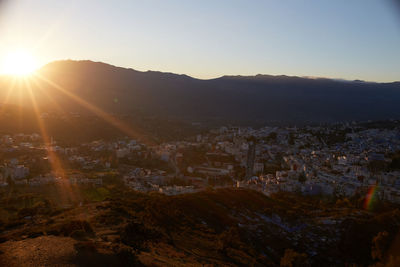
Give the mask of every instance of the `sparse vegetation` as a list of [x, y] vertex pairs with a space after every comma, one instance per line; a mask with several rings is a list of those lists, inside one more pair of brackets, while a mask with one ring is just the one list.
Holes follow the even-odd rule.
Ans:
[[[400, 213], [392, 206], [384, 204], [370, 213], [361, 210], [360, 198], [340, 199], [302, 196], [292, 193], [280, 193], [267, 197], [257, 191], [238, 189], [211, 189], [198, 193], [173, 196], [167, 196], [156, 193], [146, 194], [134, 192], [118, 185], [117, 189], [108, 185], [104, 188], [87, 188], [81, 192], [86, 200], [82, 204], [63, 209], [44, 195], [29, 194], [22, 192], [9, 196], [3, 196], [4, 212], [9, 213], [8, 218], [2, 223], [2, 227], [8, 230], [0, 236], [0, 243], [12, 239], [36, 238], [42, 236], [70, 237], [80, 243], [74, 247], [78, 252], [76, 261], [85, 262], [85, 256], [97, 263], [94, 257], [104, 258], [104, 262], [145, 262], [147, 266], [156, 263], [163, 265], [190, 264], [216, 264], [229, 263], [237, 265], [304, 266], [308, 264], [317, 266], [329, 263], [335, 265], [339, 254], [343, 264], [347, 263], [372, 264], [391, 261], [395, 262], [397, 258], [390, 258], [388, 247], [394, 240], [385, 237], [394, 237], [400, 225]], [[311, 258], [307, 256], [313, 249], [318, 249], [318, 254]], [[335, 225], [323, 224], [324, 219], [336, 221]], [[294, 243], [295, 238], [300, 235], [302, 242]], [[339, 246], [339, 251], [330, 250]], [[339, 236], [334, 228], [342, 232]], [[177, 255], [173, 259], [168, 255]], [[316, 248], [309, 246], [315, 244]]]

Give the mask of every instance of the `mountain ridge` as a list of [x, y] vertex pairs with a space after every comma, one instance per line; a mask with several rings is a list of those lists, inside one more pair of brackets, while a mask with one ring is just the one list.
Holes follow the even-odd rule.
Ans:
[[[306, 78], [282, 75], [227, 76], [206, 80], [194, 78], [183, 74], [149, 71], [140, 71], [115, 66], [101, 62], [69, 60], [65, 61], [56, 61], [48, 64], [38, 71], [39, 76], [45, 77], [47, 81], [41, 80], [34, 85], [37, 102], [41, 107], [57, 106], [66, 111], [84, 111], [88, 107], [81, 103], [88, 103], [107, 113], [120, 114], [130, 114], [140, 112], [144, 114], [189, 122], [200, 122], [216, 126], [230, 124], [255, 126], [275, 122], [295, 124], [347, 121], [398, 119], [400, 115], [400, 82], [380, 83], [335, 80], [327, 78]], [[0, 87], [10, 87], [4, 80], [0, 83]], [[18, 104], [18, 93], [13, 101]], [[25, 104], [30, 105], [28, 97]], [[4, 99], [6, 90], [2, 90]], [[26, 87], [23, 83], [20, 87]]]
[[100, 61], [95, 61], [86, 59], [82, 60], [63, 59], [59, 60], [52, 61], [44, 65], [36, 71], [40, 71], [44, 69], [50, 67], [55, 64], [72, 63], [83, 63], [103, 65], [104, 66], [121, 70], [133, 71], [137, 73], [152, 73], [169, 74], [183, 77], [187, 77], [195, 80], [204, 81], [210, 81], [225, 78], [275, 78], [296, 78], [312, 80], [328, 80], [342, 82], [360, 82], [364, 83], [385, 84], [394, 84], [399, 83], [400, 85], [400, 80], [388, 82], [368, 81], [358, 79], [352, 80], [340, 78], [336, 78], [319, 76], [302, 76], [294, 75], [278, 74], [274, 75], [270, 74], [264, 74], [260, 73], [252, 75], [245, 75], [237, 74], [239, 75], [227, 74], [213, 78], [208, 78], [204, 79], [191, 76], [187, 74], [182, 73], [182, 74], [166, 71], [150, 70], [142, 71], [135, 69], [131, 67], [123, 67]]

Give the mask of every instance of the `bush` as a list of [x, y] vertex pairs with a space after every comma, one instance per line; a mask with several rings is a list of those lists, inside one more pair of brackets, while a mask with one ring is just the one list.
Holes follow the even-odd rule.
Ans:
[[143, 250], [147, 241], [155, 239], [159, 237], [158, 233], [147, 228], [142, 224], [140, 223], [130, 222], [123, 230], [121, 234], [121, 239], [123, 243], [131, 247], [136, 250]]
[[60, 226], [58, 233], [65, 236], [78, 237], [80, 238], [85, 235], [91, 235], [93, 234], [93, 230], [91, 226], [87, 221], [79, 220], [75, 220], [67, 222]]
[[388, 248], [390, 244], [390, 242], [389, 233], [386, 231], [382, 231], [384, 232], [380, 232], [373, 238], [372, 242], [371, 255], [373, 259], [378, 260], [383, 260], [385, 253]]
[[18, 211], [17, 215], [19, 218], [23, 218], [28, 216], [32, 216], [31, 217], [37, 214], [37, 208], [23, 208]]
[[304, 253], [299, 253], [291, 249], [287, 249], [286, 248], [285, 253], [280, 262], [280, 266], [283, 267], [297, 267], [310, 266], [310, 263], [308, 262], [308, 258], [306, 254]]
[[[118, 247], [110, 248], [104, 247], [92, 241], [83, 241], [85, 242], [80, 242], [75, 245], [75, 249], [77, 250], [77, 254], [73, 262], [78, 266], [121, 266], [125, 267], [134, 266], [144, 266], [138, 261], [137, 257], [132, 250], [122, 247]], [[110, 253], [110, 249], [112, 249], [112, 253]], [[108, 249], [108, 253], [104, 251]]]

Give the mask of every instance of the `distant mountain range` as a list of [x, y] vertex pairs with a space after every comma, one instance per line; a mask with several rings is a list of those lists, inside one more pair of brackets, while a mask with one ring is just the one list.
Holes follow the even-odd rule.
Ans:
[[[108, 113], [129, 114], [137, 112], [191, 122], [199, 122], [221, 124], [261, 124], [271, 122], [297, 123], [314, 122], [334, 122], [338, 121], [396, 119], [400, 118], [400, 82], [386, 83], [378, 83], [359, 81], [348, 81], [320, 78], [309, 78], [265, 75], [247, 76], [224, 76], [216, 79], [202, 80], [183, 75], [151, 71], [143, 72], [90, 61], [74, 61], [69, 60], [52, 62], [42, 68], [38, 73], [48, 81], [40, 80], [32, 86], [38, 105], [48, 107], [59, 107], [65, 110], [84, 110], [85, 103], [89, 103]], [[5, 99], [6, 88], [10, 88], [10, 79], [3, 77], [0, 82], [2, 99]], [[20, 82], [15, 87], [27, 87]], [[13, 100], [17, 103], [16, 92]]]

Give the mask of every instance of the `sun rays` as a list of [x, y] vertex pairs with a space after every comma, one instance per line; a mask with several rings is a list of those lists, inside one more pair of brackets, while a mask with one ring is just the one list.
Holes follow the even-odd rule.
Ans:
[[[65, 106], [64, 109], [53, 95], [62, 95], [62, 98], [71, 100], [75, 103], [97, 116], [108, 124], [117, 129], [126, 135], [135, 139], [140, 139], [145, 142], [152, 143], [139, 129], [135, 129], [115, 116], [108, 113], [101, 108], [74, 93], [70, 88], [64, 88], [61, 83], [52, 79], [40, 71], [36, 71], [38, 65], [36, 60], [30, 50], [16, 49], [5, 54], [4, 58], [0, 58], [0, 73], [7, 75], [2, 77], [3, 83], [3, 92], [0, 92], [0, 97], [4, 97], [1, 103], [7, 105], [10, 101], [12, 97], [13, 103], [20, 107], [31, 106], [35, 109], [43, 102], [50, 103], [52, 108], [56, 108], [60, 112], [69, 112]], [[21, 107], [19, 111], [18, 121], [20, 126], [24, 124]], [[0, 108], [0, 116], [5, 111], [5, 106]], [[44, 96], [47, 101], [42, 101]], [[40, 101], [36, 96], [40, 95]], [[36, 116], [40, 115], [35, 112]]]
[[40, 115], [41, 113], [34, 94], [32, 90], [32, 85], [27, 79], [23, 79], [32, 104], [33, 110], [35, 114], [39, 128], [40, 134], [42, 138], [45, 145], [46, 152], [51, 166], [52, 171], [56, 177], [62, 177], [62, 182], [57, 184], [58, 186], [57, 188], [59, 195], [61, 203], [67, 203], [72, 200], [75, 201], [79, 198], [75, 195], [75, 190], [72, 190], [72, 185], [68, 183], [65, 183], [67, 177], [67, 173], [63, 167], [60, 159], [53, 149], [51, 139], [49, 135], [43, 120], [42, 120]]
[[[91, 113], [95, 115], [110, 125], [116, 128], [123, 133], [132, 138], [150, 142], [149, 140], [144, 140], [145, 136], [138, 130], [134, 129], [126, 123], [86, 100], [73, 93], [72, 91], [65, 88], [44, 75], [37, 72], [29, 76], [9, 76], [7, 82], [8, 86], [3, 93], [4, 97], [2, 103], [3, 105], [7, 105], [11, 102], [22, 108], [26, 103], [34, 108], [39, 106], [38, 102], [35, 96], [39, 94], [47, 98], [45, 102], [49, 103], [59, 111], [64, 112], [69, 111], [64, 108], [55, 100], [50, 91], [57, 92], [69, 99]], [[4, 106], [0, 110], [0, 116], [4, 107]], [[33, 93], [33, 87], [37, 91]], [[9, 100], [13, 97], [13, 101]]]
[[74, 189], [74, 185], [70, 184], [68, 179], [70, 170], [64, 168], [63, 161], [57, 153], [53, 149], [51, 139], [51, 129], [47, 126], [47, 121], [42, 118], [42, 114], [47, 112], [46, 107], [42, 106], [43, 102], [49, 103], [59, 111], [67, 113], [69, 111], [66, 107], [59, 104], [57, 100], [61, 96], [72, 101], [126, 135], [132, 138], [145, 141], [146, 143], [146, 139], [139, 131], [135, 130], [126, 123], [79, 96], [55, 82], [41, 73], [37, 72], [29, 76], [13, 76], [3, 77], [2, 92], [2, 100], [3, 104], [0, 108], [0, 119], [7, 114], [7, 106], [12, 105], [17, 106], [16, 115], [17, 113], [17, 121], [22, 127], [26, 122], [26, 115], [23, 115], [26, 110], [32, 110], [31, 114], [35, 121], [43, 141], [50, 164], [51, 170], [55, 177], [60, 177], [61, 179], [57, 187], [58, 194], [62, 203], [78, 202], [79, 197]]
[[[137, 130], [135, 130], [131, 127], [122, 121], [104, 111], [100, 108], [84, 99], [74, 94], [70, 91], [65, 89], [61, 86], [48, 78], [38, 73], [34, 73], [34, 77], [46, 83], [81, 106], [87, 110], [91, 112], [106, 122], [119, 130], [125, 134], [132, 138], [139, 139], [145, 139], [144, 135]], [[150, 142], [147, 138], [145, 141]]]

